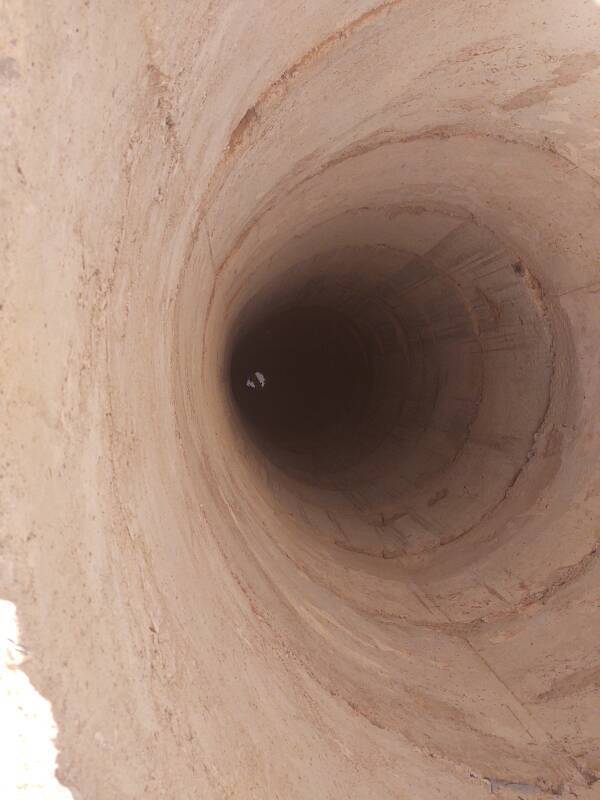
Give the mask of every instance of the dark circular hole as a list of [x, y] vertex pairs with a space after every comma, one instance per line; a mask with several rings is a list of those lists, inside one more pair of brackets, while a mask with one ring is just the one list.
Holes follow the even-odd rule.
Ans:
[[284, 458], [288, 466], [303, 470], [318, 470], [324, 466], [335, 442], [335, 448], [351, 443], [356, 426], [364, 415], [372, 385], [372, 367], [367, 346], [359, 331], [349, 318], [335, 310], [321, 307], [289, 307], [256, 321], [234, 345], [231, 363], [231, 382], [232, 392], [243, 420], [261, 446], [278, 462]]

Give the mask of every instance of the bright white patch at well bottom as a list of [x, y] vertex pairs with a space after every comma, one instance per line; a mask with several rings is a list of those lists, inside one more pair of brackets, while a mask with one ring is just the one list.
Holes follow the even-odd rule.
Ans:
[[19, 666], [28, 658], [27, 649], [20, 644], [16, 608], [12, 602], [0, 599], [0, 799], [5, 800], [68, 800], [73, 800], [73, 794], [58, 782], [55, 776], [57, 751], [54, 742], [57, 731], [50, 703], [39, 694]]
[[255, 371], [245, 382], [245, 386], [253, 390], [257, 388], [257, 382], [262, 390], [266, 383], [266, 379], [263, 373], [259, 371]]

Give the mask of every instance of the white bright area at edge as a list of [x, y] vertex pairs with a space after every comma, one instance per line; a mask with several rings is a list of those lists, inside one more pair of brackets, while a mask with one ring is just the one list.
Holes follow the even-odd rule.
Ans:
[[19, 636], [16, 606], [11, 602], [0, 598], [0, 799], [5, 800], [74, 800], [73, 794], [55, 778], [57, 752], [54, 742], [57, 732], [50, 703], [38, 693], [25, 673], [18, 667], [30, 657], [26, 648], [19, 643]]

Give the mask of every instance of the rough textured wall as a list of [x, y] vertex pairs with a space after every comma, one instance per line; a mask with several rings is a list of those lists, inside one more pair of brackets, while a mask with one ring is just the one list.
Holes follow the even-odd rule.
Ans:
[[[193, 798], [477, 800], [491, 795], [600, 797], [600, 471], [600, 370], [600, 122], [600, 7], [591, 0], [508, 2], [389, 0], [228, 1], [22, 2], [7, 2], [1, 12], [0, 88], [2, 92], [2, 521], [0, 596], [15, 602], [29, 658], [24, 668], [52, 707], [58, 728], [59, 778], [79, 798]], [[263, 453], [243, 424], [229, 389], [229, 356], [236, 340], [270, 307], [307, 301], [352, 316], [381, 351], [375, 366], [381, 389], [354, 442], [335, 441], [334, 459], [308, 474]], [[400, 389], [396, 375], [402, 375], [403, 404], [385, 405]]]

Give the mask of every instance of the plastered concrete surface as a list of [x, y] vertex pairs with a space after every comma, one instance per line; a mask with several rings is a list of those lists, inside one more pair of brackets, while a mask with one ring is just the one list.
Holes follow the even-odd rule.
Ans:
[[[0, 11], [0, 54], [2, 201], [0, 598], [15, 604], [24, 658], [19, 666], [52, 709], [57, 728], [58, 779], [74, 798], [239, 798], [243, 800], [478, 800], [489, 797], [600, 797], [600, 370], [600, 6], [591, 0], [507, 0], [503, 2], [404, 0], [270, 0], [139, 0], [135, 3], [9, 0]], [[397, 436], [358, 464], [335, 488], [299, 481], [263, 457], [238, 420], [226, 385], [230, 338], [255, 312], [252, 302], [307, 275], [334, 299], [343, 283], [358, 297], [365, 274], [380, 276], [363, 324], [382, 314], [406, 336], [402, 351], [417, 370], [412, 409], [394, 421]]]

